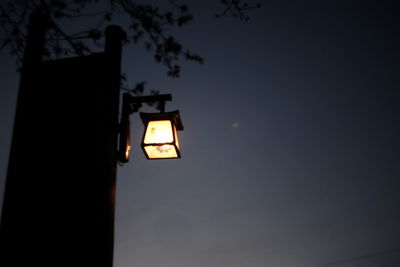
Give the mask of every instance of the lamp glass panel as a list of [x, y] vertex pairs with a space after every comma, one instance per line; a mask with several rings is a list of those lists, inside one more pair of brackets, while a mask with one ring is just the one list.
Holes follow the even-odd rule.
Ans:
[[178, 156], [175, 146], [169, 144], [165, 144], [163, 145], [148, 145], [144, 146], [144, 148], [149, 158], [177, 158]]
[[175, 126], [174, 128], [174, 133], [175, 139], [175, 143], [179, 151], [179, 149], [180, 149], [178, 137], [177, 132]]
[[150, 121], [147, 126], [145, 135], [143, 143], [146, 144], [167, 143], [169, 143], [174, 142], [173, 138], [174, 139], [173, 133], [172, 124], [170, 120], [158, 120], [156, 121]]

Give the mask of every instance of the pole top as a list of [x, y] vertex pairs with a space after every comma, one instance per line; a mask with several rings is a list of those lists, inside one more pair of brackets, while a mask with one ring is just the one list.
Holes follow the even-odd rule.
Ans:
[[126, 34], [122, 29], [122, 28], [116, 25], [111, 25], [106, 28], [105, 35], [106, 38], [105, 43], [105, 51], [106, 53], [117, 54], [121, 54], [122, 50], [122, 43], [126, 38]]
[[123, 31], [121, 27], [117, 25], [111, 25], [107, 27], [105, 32], [107, 40], [108, 39], [113, 39], [116, 41], [121, 41], [126, 39], [126, 35], [125, 31]]

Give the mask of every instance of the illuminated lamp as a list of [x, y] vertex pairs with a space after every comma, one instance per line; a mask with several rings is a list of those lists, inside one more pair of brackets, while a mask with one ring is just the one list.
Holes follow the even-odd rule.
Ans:
[[183, 127], [180, 116], [179, 111], [172, 111], [174, 112], [151, 113], [139, 113], [145, 127], [143, 138], [141, 145], [147, 159], [168, 159], [179, 158], [181, 157], [177, 131], [183, 130]]

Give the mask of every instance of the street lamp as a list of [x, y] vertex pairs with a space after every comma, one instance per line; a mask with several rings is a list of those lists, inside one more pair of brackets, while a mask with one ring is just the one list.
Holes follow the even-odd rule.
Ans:
[[180, 150], [177, 131], [183, 130], [183, 125], [180, 116], [179, 111], [165, 112], [165, 102], [172, 99], [170, 94], [163, 95], [143, 96], [133, 97], [128, 93], [123, 94], [123, 102], [119, 136], [119, 142], [118, 161], [122, 163], [128, 162], [131, 147], [130, 144], [130, 126], [129, 115], [132, 113], [137, 112], [142, 105], [142, 103], [150, 103], [159, 102], [159, 113], [140, 113], [140, 116], [144, 124], [145, 128], [141, 145], [147, 159], [166, 159], [181, 158]]
[[152, 159], [180, 158], [179, 144], [177, 131], [183, 130], [183, 127], [178, 110], [173, 112], [163, 113], [139, 113], [146, 128], [141, 145], [147, 158]]

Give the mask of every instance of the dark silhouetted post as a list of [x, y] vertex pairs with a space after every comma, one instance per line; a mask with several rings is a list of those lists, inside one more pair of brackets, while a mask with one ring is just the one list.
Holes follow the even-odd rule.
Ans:
[[110, 26], [106, 32], [106, 47], [104, 52], [86, 56], [47, 61], [42, 61], [42, 55], [46, 24], [46, 17], [35, 13], [31, 18], [25, 55], [22, 71], [12, 143], [10, 154], [0, 232], [0, 267], [39, 266], [82, 266], [111, 267], [113, 262], [114, 217], [119, 98], [121, 49], [124, 33], [118, 26]]

